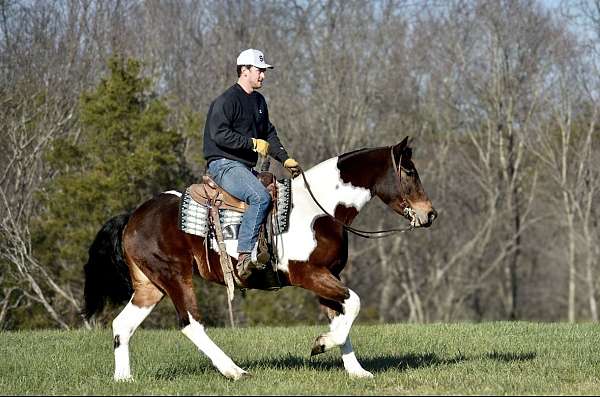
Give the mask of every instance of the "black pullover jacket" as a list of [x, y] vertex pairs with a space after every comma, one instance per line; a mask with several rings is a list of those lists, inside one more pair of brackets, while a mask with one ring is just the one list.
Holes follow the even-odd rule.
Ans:
[[221, 158], [225, 158], [239, 161], [251, 167], [257, 165], [258, 153], [254, 152], [252, 138], [263, 139], [269, 142], [269, 155], [273, 157], [282, 163], [289, 158], [277, 135], [277, 131], [270, 121], [266, 102], [263, 96], [255, 90], [251, 94], [247, 94], [240, 85], [236, 83], [213, 101], [210, 106], [205, 124], [203, 153], [208, 165], [210, 161]]

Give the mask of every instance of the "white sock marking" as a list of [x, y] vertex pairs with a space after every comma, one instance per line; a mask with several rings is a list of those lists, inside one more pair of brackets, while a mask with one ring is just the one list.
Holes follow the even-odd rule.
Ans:
[[345, 313], [334, 317], [330, 324], [330, 335], [335, 345], [340, 346], [345, 343], [346, 339], [347, 339], [352, 325], [360, 310], [360, 299], [356, 293], [349, 289], [350, 297], [344, 301], [343, 305]]
[[353, 350], [352, 344], [349, 336], [348, 336], [345, 343], [341, 347], [341, 351], [343, 363], [345, 368], [351, 377], [364, 378], [372, 378], [373, 374], [365, 370], [358, 361]]
[[238, 379], [248, 372], [239, 367], [214, 343], [206, 333], [203, 326], [199, 323], [188, 313], [190, 324], [181, 330], [197, 347], [202, 352], [208, 357], [216, 368], [226, 377], [234, 379]]
[[151, 312], [155, 305], [148, 307], [139, 307], [133, 304], [131, 300], [116, 318], [112, 321], [113, 335], [113, 339], [118, 336], [119, 340], [119, 346], [114, 349], [115, 361], [115, 365], [114, 380], [132, 380], [128, 347], [130, 338], [141, 323]]

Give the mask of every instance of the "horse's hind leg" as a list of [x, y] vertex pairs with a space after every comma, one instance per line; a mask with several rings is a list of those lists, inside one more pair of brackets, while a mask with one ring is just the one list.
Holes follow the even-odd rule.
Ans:
[[134, 332], [162, 298], [165, 295], [141, 273], [137, 266], [132, 265], [132, 277], [134, 292], [130, 301], [112, 323], [114, 343], [115, 365], [114, 379], [117, 381], [123, 381], [132, 380], [129, 356], [129, 342]]
[[206, 333], [203, 326], [200, 321], [196, 298], [193, 288], [190, 273], [189, 280], [170, 284], [167, 288], [167, 292], [173, 301], [175, 305], [182, 327], [183, 334], [191, 340], [201, 352], [205, 354], [211, 361], [214, 366], [226, 377], [231, 379], [238, 380], [249, 373], [235, 364], [232, 359], [225, 354], [210, 338]]
[[248, 372], [237, 366], [210, 338], [206, 333], [202, 324], [201, 324], [189, 313], [189, 324], [184, 327], [182, 331], [197, 347], [202, 352], [211, 359], [212, 364], [226, 377], [232, 379], [237, 380], [248, 374]]
[[[354, 352], [350, 338], [349, 332], [344, 342], [340, 347], [344, 367], [351, 377], [364, 378], [374, 376], [370, 372], [365, 370], [358, 361]], [[323, 305], [330, 320], [330, 332], [341, 332], [339, 324], [345, 321], [336, 320], [336, 318], [346, 315], [331, 309], [332, 306], [336, 307], [335, 303], [321, 299], [320, 300], [321, 304]], [[311, 354], [318, 354], [321, 350], [321, 345], [318, 341], [324, 336], [320, 336], [316, 341]], [[349, 290], [351, 297], [352, 298], [353, 291]], [[355, 299], [359, 299], [357, 295]]]

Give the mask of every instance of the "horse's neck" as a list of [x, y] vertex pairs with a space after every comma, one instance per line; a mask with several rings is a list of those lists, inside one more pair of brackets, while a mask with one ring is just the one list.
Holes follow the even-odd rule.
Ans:
[[[335, 214], [341, 208], [352, 208], [356, 209], [356, 213], [350, 218], [354, 218], [363, 207], [372, 197], [370, 189], [363, 187], [358, 187], [350, 183], [343, 180], [338, 167], [338, 157], [334, 157], [318, 164], [305, 172], [306, 179], [315, 198], [324, 209], [330, 214]], [[292, 199], [295, 205], [305, 208], [309, 208], [317, 212], [322, 212], [312, 198], [306, 187], [302, 176], [299, 176], [292, 181]], [[350, 222], [353, 219], [345, 219]]]

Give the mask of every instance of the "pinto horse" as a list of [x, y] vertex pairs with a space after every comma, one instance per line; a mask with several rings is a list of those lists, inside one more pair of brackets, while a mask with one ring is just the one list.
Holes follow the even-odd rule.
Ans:
[[[277, 273], [281, 285], [301, 287], [314, 292], [330, 318], [330, 330], [316, 338], [311, 353], [315, 355], [340, 346], [344, 366], [351, 377], [373, 377], [357, 360], [349, 336], [350, 329], [360, 310], [359, 296], [340, 281], [340, 274], [347, 262], [348, 246], [347, 228], [365, 204], [377, 195], [392, 210], [408, 219], [413, 227], [429, 227], [437, 215], [421, 184], [418, 173], [411, 159], [412, 153], [407, 138], [395, 146], [356, 150], [324, 161], [305, 172], [306, 184], [301, 176], [292, 180], [292, 205], [288, 230], [277, 237], [282, 250], [278, 250]], [[115, 360], [114, 380], [132, 380], [129, 357], [129, 341], [136, 329], [166, 294], [174, 303], [182, 331], [226, 378], [238, 379], [249, 373], [233, 362], [231, 358], [212, 341], [202, 325], [192, 282], [193, 273], [197, 273], [206, 280], [225, 284], [216, 249], [205, 248], [204, 238], [182, 232], [177, 223], [181, 193], [167, 191], [147, 201], [130, 214], [115, 217], [104, 225], [91, 246], [89, 260], [85, 267], [85, 313], [88, 318], [101, 311], [107, 300], [117, 303], [129, 302], [112, 323]], [[268, 289], [263, 279], [250, 277], [244, 281], [236, 280], [238, 288]], [[235, 262], [237, 256], [235, 249], [227, 249]]]

